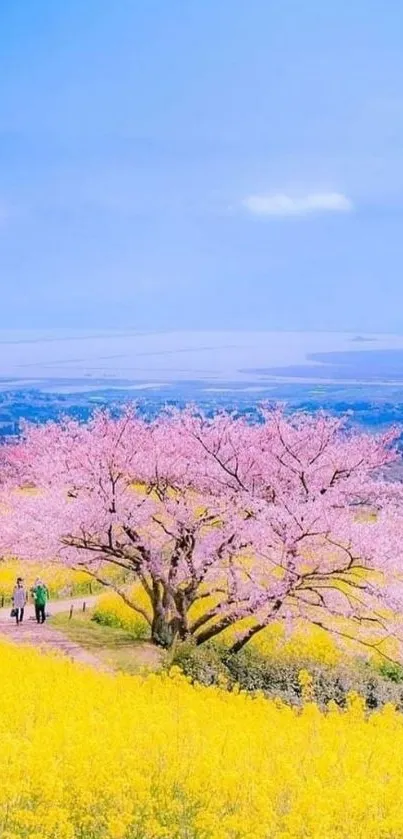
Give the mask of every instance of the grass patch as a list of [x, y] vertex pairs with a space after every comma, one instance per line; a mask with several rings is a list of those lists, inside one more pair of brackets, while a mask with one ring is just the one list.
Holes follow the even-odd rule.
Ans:
[[134, 633], [124, 629], [99, 624], [92, 620], [92, 609], [84, 613], [79, 613], [69, 619], [69, 613], [60, 613], [51, 618], [50, 622], [54, 628], [60, 630], [72, 640], [83, 648], [91, 652], [115, 670], [133, 675], [145, 671], [156, 671], [161, 668], [164, 658], [163, 652], [150, 643], [139, 640]]

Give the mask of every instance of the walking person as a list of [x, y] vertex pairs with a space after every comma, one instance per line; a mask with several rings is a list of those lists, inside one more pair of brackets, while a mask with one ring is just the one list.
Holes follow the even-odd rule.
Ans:
[[45, 584], [38, 578], [35, 583], [34, 587], [31, 589], [34, 600], [36, 620], [38, 624], [43, 624], [46, 619], [46, 605], [49, 599], [49, 593]]
[[18, 577], [14, 588], [12, 597], [13, 609], [13, 614], [16, 619], [17, 626], [23, 622], [25, 606], [26, 606], [28, 598], [23, 579], [20, 577]]

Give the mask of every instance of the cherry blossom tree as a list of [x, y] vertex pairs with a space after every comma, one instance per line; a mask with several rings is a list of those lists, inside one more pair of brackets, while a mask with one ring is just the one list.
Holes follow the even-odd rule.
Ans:
[[[245, 516], [224, 495], [211, 495], [188, 486], [186, 463], [175, 457], [175, 438], [171, 436], [172, 429], [163, 423], [148, 424], [139, 420], [130, 410], [117, 420], [101, 412], [86, 425], [71, 420], [39, 426], [27, 426], [21, 442], [9, 447], [7, 461], [10, 474], [0, 527], [0, 542], [3, 551], [31, 559], [58, 559], [71, 567], [84, 569], [98, 581], [115, 589], [129, 605], [149, 623], [153, 641], [169, 647], [177, 637], [185, 638], [197, 629], [189, 617], [189, 610], [201, 599], [215, 597], [217, 614], [224, 610], [232, 622], [251, 608], [256, 596], [252, 583], [245, 582], [243, 555], [250, 542]], [[149, 609], [132, 599], [129, 590], [134, 578], [143, 587]], [[108, 566], [123, 573], [120, 582], [106, 573]]]
[[[397, 457], [394, 430], [380, 437], [347, 430], [343, 422], [327, 416], [298, 414], [288, 417], [280, 410], [262, 410], [261, 423], [252, 424], [223, 413], [209, 420], [191, 409], [146, 423], [130, 410], [117, 419], [100, 412], [86, 425], [71, 420], [39, 426], [27, 426], [20, 442], [6, 447], [7, 487], [2, 507], [7, 508], [0, 521], [0, 544], [2, 551], [33, 559], [56, 558], [73, 567], [85, 568], [94, 578], [112, 587], [149, 622], [153, 641], [170, 647], [176, 638], [193, 637], [197, 645], [217, 637], [227, 628], [236, 625], [237, 634], [232, 650], [237, 651], [275, 618], [290, 624], [300, 616], [341, 634], [379, 641], [383, 633], [393, 631], [390, 614], [401, 608], [400, 561], [402, 485], [385, 479], [382, 471]], [[148, 606], [132, 600], [128, 584], [133, 578], [142, 586]], [[106, 574], [107, 567], [117, 569], [122, 575], [119, 581]], [[36, 488], [24, 492], [24, 485]]]
[[[339, 634], [373, 644], [381, 644], [385, 636], [397, 631], [393, 618], [401, 615], [403, 603], [402, 575], [402, 485], [385, 477], [385, 471], [399, 456], [396, 446], [399, 433], [394, 429], [377, 436], [347, 429], [345, 421], [323, 415], [296, 414], [287, 417], [283, 410], [262, 410], [262, 423], [251, 427], [243, 420], [236, 420], [225, 414], [210, 420], [188, 411], [175, 419], [182, 424], [182, 441], [187, 434], [195, 445], [193, 461], [197, 466], [193, 477], [194, 485], [233, 499], [233, 504], [247, 510], [250, 521], [248, 532], [253, 544], [257, 567], [254, 571], [256, 588], [260, 590], [259, 604], [246, 630], [240, 632], [233, 649], [238, 650], [275, 618], [281, 618], [291, 624], [300, 617]], [[211, 636], [208, 627], [198, 635], [199, 643]]]

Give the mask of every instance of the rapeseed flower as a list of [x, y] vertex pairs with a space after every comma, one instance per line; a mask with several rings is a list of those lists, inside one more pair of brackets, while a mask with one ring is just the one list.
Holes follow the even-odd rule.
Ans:
[[[110, 675], [83, 668], [63, 659], [0, 643], [2, 686], [0, 694], [0, 835], [5, 839], [246, 839], [398, 839], [403, 837], [403, 716], [389, 706], [369, 716], [359, 696], [351, 696], [346, 711], [334, 706], [322, 714], [311, 700], [300, 710], [241, 692], [233, 694], [218, 687], [194, 687], [175, 667], [167, 674], [143, 676]], [[301, 678], [308, 689], [310, 680], [304, 673]]]

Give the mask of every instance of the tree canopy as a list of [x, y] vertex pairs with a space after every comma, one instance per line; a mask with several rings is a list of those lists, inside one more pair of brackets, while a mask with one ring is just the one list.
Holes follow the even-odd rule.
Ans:
[[[247, 629], [240, 629], [233, 646], [236, 651], [275, 618], [290, 622], [301, 616], [316, 624], [337, 630], [337, 619], [348, 620], [351, 633], [359, 635], [363, 626], [391, 633], [391, 614], [401, 607], [402, 486], [383, 477], [382, 470], [397, 458], [395, 431], [379, 436], [348, 430], [343, 422], [326, 415], [295, 414], [287, 417], [281, 409], [262, 410], [262, 423], [252, 424], [224, 413], [209, 419], [189, 409], [146, 422], [129, 408], [118, 419], [99, 411], [88, 424], [69, 419], [40, 426], [27, 425], [19, 442], [3, 446], [2, 515], [0, 519], [0, 550], [28, 559], [57, 559], [70, 566], [83, 569], [115, 590], [149, 622], [153, 641], [166, 646], [190, 636], [199, 644], [218, 636], [227, 628], [249, 618]], [[132, 600], [129, 585], [135, 579], [145, 591], [148, 608]], [[109, 565], [122, 571], [119, 583], [104, 572]], [[194, 609], [199, 601], [206, 602], [206, 609]]]

